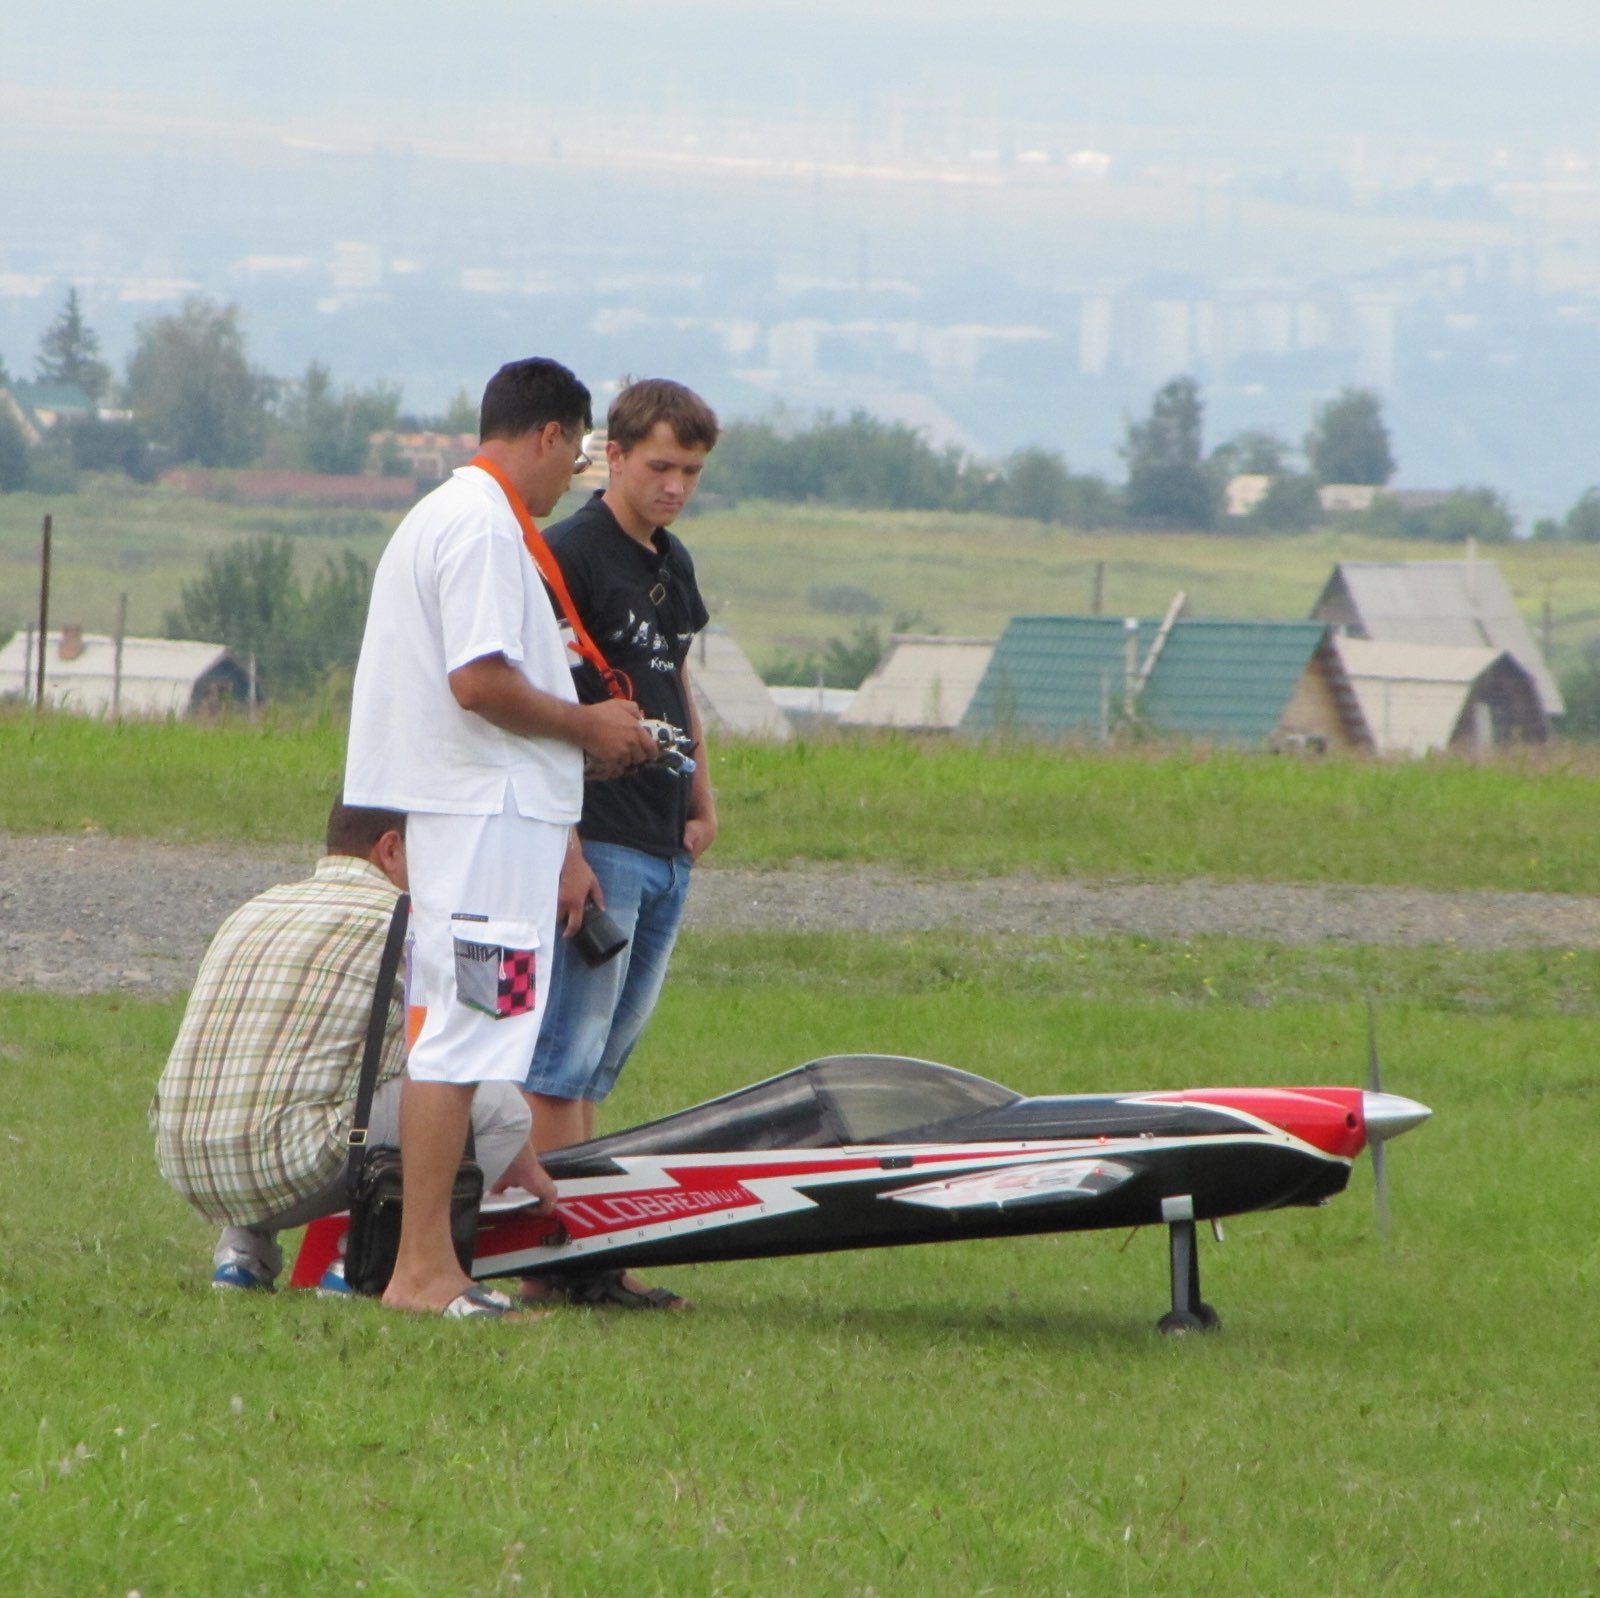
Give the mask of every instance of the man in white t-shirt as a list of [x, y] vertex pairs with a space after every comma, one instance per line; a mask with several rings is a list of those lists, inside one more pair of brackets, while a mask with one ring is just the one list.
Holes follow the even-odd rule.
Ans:
[[591, 416], [589, 391], [568, 369], [549, 359], [528, 359], [504, 366], [487, 385], [480, 410], [480, 455], [418, 504], [399, 526], [378, 564], [355, 680], [345, 781], [346, 803], [404, 811], [414, 912], [408, 999], [423, 1015], [409, 1058], [399, 1120], [405, 1194], [399, 1256], [384, 1301], [392, 1306], [473, 1318], [504, 1314], [510, 1300], [475, 1287], [455, 1259], [448, 1226], [450, 1189], [463, 1152], [473, 1091], [481, 1081], [521, 1081], [540, 1026], [559, 881], [569, 830], [581, 812], [584, 758], [618, 773], [657, 752], [631, 700], [579, 705], [552, 604], [524, 542], [523, 523], [552, 509], [568, 488]]

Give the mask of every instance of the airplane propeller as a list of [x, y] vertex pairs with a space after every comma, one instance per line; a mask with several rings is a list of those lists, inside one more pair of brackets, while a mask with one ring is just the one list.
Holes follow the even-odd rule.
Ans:
[[1377, 1036], [1376, 1003], [1369, 994], [1367, 1001], [1368, 1033], [1368, 1085], [1363, 1097], [1363, 1116], [1367, 1140], [1372, 1159], [1379, 1231], [1384, 1240], [1389, 1238], [1390, 1224], [1386, 1158], [1387, 1140], [1419, 1125], [1431, 1115], [1431, 1109], [1413, 1100], [1383, 1091]]

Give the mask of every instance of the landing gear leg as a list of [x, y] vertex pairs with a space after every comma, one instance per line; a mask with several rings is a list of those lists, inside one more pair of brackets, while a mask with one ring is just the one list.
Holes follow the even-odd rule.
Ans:
[[1157, 1328], [1163, 1335], [1178, 1336], [1194, 1331], [1215, 1331], [1220, 1329], [1220, 1318], [1215, 1310], [1201, 1299], [1196, 1228], [1192, 1216], [1169, 1220], [1169, 1233], [1172, 1309], [1158, 1321]]

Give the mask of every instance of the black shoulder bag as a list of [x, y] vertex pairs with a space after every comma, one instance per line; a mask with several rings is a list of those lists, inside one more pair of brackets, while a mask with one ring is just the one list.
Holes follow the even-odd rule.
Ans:
[[[389, 1283], [398, 1253], [402, 1208], [402, 1152], [395, 1147], [367, 1145], [367, 1130], [392, 993], [410, 912], [410, 895], [402, 894], [397, 900], [382, 953], [349, 1138], [350, 1155], [347, 1180], [350, 1199], [350, 1221], [346, 1240], [345, 1273], [349, 1288], [361, 1294], [380, 1295]], [[474, 1158], [470, 1129], [465, 1156], [456, 1177], [449, 1210], [452, 1241], [463, 1270], [469, 1275], [484, 1184], [482, 1171]]]

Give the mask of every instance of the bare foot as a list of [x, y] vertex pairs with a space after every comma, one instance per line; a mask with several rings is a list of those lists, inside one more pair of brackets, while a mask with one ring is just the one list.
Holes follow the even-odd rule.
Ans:
[[465, 1274], [458, 1272], [453, 1276], [402, 1279], [397, 1275], [392, 1277], [382, 1296], [382, 1302], [388, 1308], [423, 1313], [440, 1313], [455, 1300], [475, 1285]]

